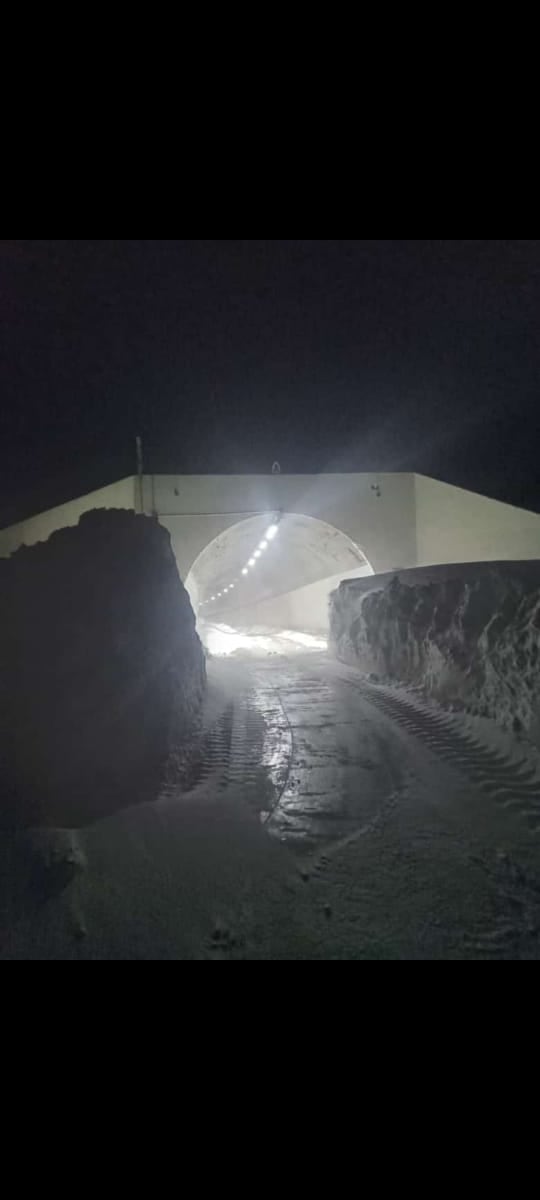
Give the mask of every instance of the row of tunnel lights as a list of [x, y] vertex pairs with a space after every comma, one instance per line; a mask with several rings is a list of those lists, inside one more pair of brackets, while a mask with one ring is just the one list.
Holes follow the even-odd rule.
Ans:
[[[268, 547], [269, 543], [274, 539], [278, 531], [278, 524], [271, 524], [267, 530], [262, 540], [255, 551], [242, 570], [242, 576], [247, 576], [250, 569], [256, 565], [257, 561]], [[234, 580], [232, 583], [214, 595], [208, 600], [202, 602], [201, 607], [213, 602], [226, 595], [235, 588], [239, 580]]]

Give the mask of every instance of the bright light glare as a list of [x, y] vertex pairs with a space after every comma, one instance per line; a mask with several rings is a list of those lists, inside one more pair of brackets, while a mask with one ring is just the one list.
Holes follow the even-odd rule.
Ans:
[[306, 633], [302, 633], [298, 631], [282, 630], [278, 636], [306, 649], [321, 650], [326, 650], [328, 646], [326, 639]]
[[290, 630], [261, 631], [257, 633], [240, 632], [225, 624], [210, 626], [206, 634], [206, 642], [211, 653], [216, 656], [226, 656], [240, 652], [258, 655], [283, 655], [288, 656], [292, 653], [305, 653], [326, 650], [327, 644], [323, 638]]
[[256, 566], [256, 560], [253, 556], [249, 561], [248, 565], [252, 568], [255, 564]]
[[261, 550], [265, 550], [268, 546], [268, 541], [266, 540], [262, 540], [259, 546], [260, 551]]
[[248, 574], [248, 568], [246, 567], [242, 569], [242, 575], [245, 576]]
[[276, 535], [278, 531], [278, 527], [275, 523], [268, 528], [264, 537], [268, 540], [272, 540]]
[[258, 559], [261, 555], [261, 553], [260, 549], [257, 549], [254, 553], [254, 558]]

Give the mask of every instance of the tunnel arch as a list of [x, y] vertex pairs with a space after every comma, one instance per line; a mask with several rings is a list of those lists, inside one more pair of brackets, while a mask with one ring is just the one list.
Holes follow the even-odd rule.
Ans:
[[[320, 518], [294, 512], [277, 514], [260, 513], [233, 523], [212, 538], [194, 559], [185, 580], [196, 614], [211, 620], [233, 620], [239, 616], [246, 620], [250, 613], [272, 613], [272, 607], [279, 613], [294, 612], [295, 603], [305, 608], [308, 621], [310, 607], [315, 621], [315, 605], [318, 613], [327, 605], [327, 595], [343, 578], [374, 573], [373, 569], [364, 551], [347, 534]], [[277, 527], [276, 537], [267, 540], [264, 534], [274, 523]]]

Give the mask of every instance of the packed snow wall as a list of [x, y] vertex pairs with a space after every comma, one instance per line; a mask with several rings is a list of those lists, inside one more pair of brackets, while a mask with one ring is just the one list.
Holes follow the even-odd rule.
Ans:
[[4, 828], [42, 824], [77, 826], [127, 805], [155, 798], [171, 756], [178, 758], [198, 718], [205, 685], [204, 658], [187, 592], [181, 582], [167, 532], [153, 519], [118, 510], [94, 510], [82, 516], [77, 526], [56, 531], [47, 542], [21, 549], [0, 564], [0, 823]]
[[523, 733], [540, 745], [540, 561], [525, 562], [465, 564], [404, 571], [391, 575], [342, 583], [331, 597], [330, 644], [338, 657], [383, 680], [417, 685], [441, 702], [493, 719], [506, 729]]

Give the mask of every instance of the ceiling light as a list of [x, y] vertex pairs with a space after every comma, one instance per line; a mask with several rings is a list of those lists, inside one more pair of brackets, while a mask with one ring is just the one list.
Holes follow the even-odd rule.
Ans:
[[257, 549], [254, 553], [254, 558], [258, 559], [261, 555], [261, 553], [260, 549]]
[[246, 566], [242, 571], [242, 575], [245, 576], [248, 574], [248, 569]]
[[256, 560], [254, 557], [249, 560], [248, 566], [253, 567], [255, 564], [256, 566]]
[[268, 541], [265, 539], [260, 543], [259, 548], [261, 550], [265, 550], [268, 546]]
[[265, 536], [267, 540], [272, 540], [276, 535], [278, 531], [278, 527], [275, 523], [268, 528]]

